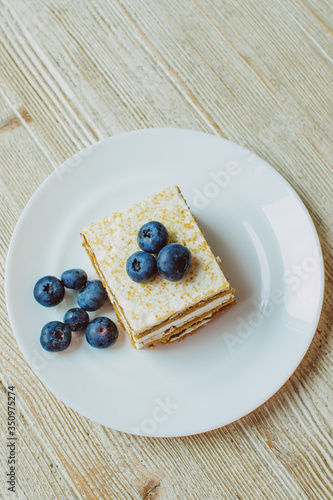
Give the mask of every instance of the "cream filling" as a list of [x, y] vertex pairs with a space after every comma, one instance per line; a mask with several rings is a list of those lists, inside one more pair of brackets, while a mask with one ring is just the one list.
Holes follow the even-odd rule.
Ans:
[[133, 338], [136, 346], [140, 348], [154, 340], [161, 339], [167, 334], [171, 334], [171, 331], [185, 324], [195, 317], [199, 317], [203, 314], [206, 313], [227, 302], [234, 296], [230, 293], [213, 301], [190, 313], [183, 317], [170, 322], [163, 327], [154, 331], [139, 339]]
[[[132, 329], [127, 319], [119, 306], [118, 308], [118, 312], [127, 331], [128, 332], [132, 333]], [[169, 320], [168, 327], [170, 324], [172, 319], [179, 314], [180, 311], [177, 311], [177, 312], [171, 315], [168, 319]], [[111, 303], [114, 301], [113, 296], [109, 287], [108, 286], [109, 293], [111, 297]], [[234, 297], [234, 296], [230, 290], [230, 292], [227, 296], [229, 300], [231, 298], [229, 297]], [[136, 332], [136, 335], [138, 335], [145, 332], [143, 331], [145, 330]], [[164, 322], [165, 318], [156, 324], [157, 327], [160, 323]], [[199, 301], [193, 304], [194, 307], [200, 300]], [[135, 335], [133, 335], [133, 338], [135, 342]], [[163, 331], [165, 327], [161, 330]], [[201, 311], [201, 309], [198, 310]], [[229, 287], [230, 289], [230, 284]]]
[[193, 331], [203, 326], [209, 322], [213, 314], [208, 315], [208, 316], [198, 323], [190, 327], [184, 331], [175, 338], [170, 341], [171, 342], [177, 341], [181, 338], [185, 336], [192, 331]]
[[[132, 332], [132, 328], [129, 323], [122, 311], [119, 304], [118, 310], [126, 329], [128, 332]], [[168, 317], [169, 324], [168, 322], [169, 325], [173, 317], [178, 315], [180, 311], [178, 311]], [[144, 329], [136, 332], [136, 335], [138, 335], [145, 332], [144, 331], [148, 329], [146, 328]], [[161, 323], [165, 322], [165, 318], [162, 318], [157, 324], [156, 322], [156, 326]], [[200, 302], [200, 300], [191, 305], [194, 306]], [[111, 297], [113, 296], [110, 290], [110, 287], [108, 287]], [[229, 285], [226, 291], [230, 290], [230, 284]], [[232, 293], [231, 290], [229, 294], [229, 295]], [[214, 296], [216, 295], [218, 294], [214, 294]]]

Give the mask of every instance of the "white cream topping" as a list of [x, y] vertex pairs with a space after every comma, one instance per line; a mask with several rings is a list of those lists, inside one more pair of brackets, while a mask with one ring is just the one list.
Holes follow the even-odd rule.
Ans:
[[206, 313], [227, 302], [234, 296], [230, 293], [211, 302], [177, 320], [171, 321], [162, 328], [154, 331], [139, 339], [134, 339], [135, 345], [140, 348], [154, 340], [161, 339], [167, 334], [171, 334], [171, 331], [185, 324], [192, 319]]

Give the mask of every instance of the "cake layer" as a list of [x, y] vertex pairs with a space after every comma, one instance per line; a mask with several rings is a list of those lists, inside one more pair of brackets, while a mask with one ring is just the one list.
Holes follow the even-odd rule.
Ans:
[[161, 339], [155, 340], [148, 343], [141, 347], [136, 347], [137, 349], [148, 348], [154, 348], [157, 343], [168, 344], [177, 341], [183, 340], [184, 337], [190, 334], [193, 334], [199, 328], [206, 325], [215, 318], [218, 314], [222, 314], [232, 306], [236, 304], [235, 300], [233, 299], [221, 307], [211, 311], [208, 315], [204, 315], [195, 319], [187, 324]]
[[160, 342], [167, 341], [181, 332], [190, 328], [198, 322], [206, 321], [207, 323], [212, 318], [213, 314], [220, 311], [234, 302], [234, 298], [232, 293], [231, 293], [221, 299], [214, 300], [205, 306], [194, 311], [194, 313], [187, 315], [180, 320], [176, 321], [170, 321], [169, 325], [163, 330], [159, 329], [145, 336], [138, 339], [135, 336], [133, 339], [135, 346], [139, 349], [143, 348], [155, 342]]
[[146, 331], [142, 332], [136, 334], [131, 328], [127, 321], [125, 316], [115, 298], [114, 302], [116, 305], [120, 315], [123, 321], [126, 326], [126, 330], [128, 331], [137, 339], [143, 338], [152, 333], [159, 332], [163, 333], [170, 325], [176, 322], [183, 322], [184, 317], [189, 316], [195, 316], [197, 311], [204, 307], [210, 308], [209, 304], [213, 301], [223, 300], [224, 297], [232, 295], [232, 291], [228, 291], [226, 292], [222, 292], [202, 301], [195, 304], [191, 307], [183, 311], [174, 314], [162, 322], [159, 323], [152, 328], [147, 329]]
[[182, 314], [176, 315], [168, 319], [168, 321], [164, 322], [162, 326], [158, 326], [154, 329], [146, 333], [138, 335], [134, 337], [136, 341], [140, 342], [154, 336], [158, 338], [159, 335], [163, 335], [165, 331], [184, 325], [189, 321], [205, 313], [207, 313], [211, 310], [229, 301], [233, 297], [232, 292], [225, 294], [221, 297], [215, 298], [214, 297], [210, 300], [204, 302], [200, 307], [199, 303], [198, 306], [190, 309], [190, 312], [183, 312]]

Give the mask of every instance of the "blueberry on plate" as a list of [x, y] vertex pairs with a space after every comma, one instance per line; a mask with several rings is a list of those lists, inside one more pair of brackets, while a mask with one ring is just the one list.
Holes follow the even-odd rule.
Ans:
[[86, 337], [87, 341], [92, 347], [99, 348], [106, 348], [114, 344], [118, 337], [118, 330], [116, 324], [107, 317], [98, 317], [90, 322], [86, 330]]
[[152, 280], [155, 276], [157, 272], [157, 268], [156, 261], [155, 257], [151, 254], [146, 252], [141, 251], [137, 251], [129, 257], [126, 263], [126, 270], [129, 277], [135, 282], [140, 283], [144, 283]]
[[144, 251], [150, 253], [157, 254], [163, 247], [167, 245], [168, 241], [168, 234], [167, 230], [164, 225], [157, 221], [150, 221], [142, 226], [138, 232], [137, 241], [140, 248]]
[[65, 292], [64, 286], [62, 282], [57, 278], [53, 276], [45, 276], [36, 282], [33, 292], [35, 300], [40, 304], [46, 307], [52, 307], [57, 305], [63, 300]]
[[178, 281], [188, 274], [190, 270], [192, 263], [192, 257], [191, 253], [188, 248], [180, 244], [169, 244], [163, 248], [159, 253], [157, 259], [157, 269], [161, 276], [167, 280], [175, 282]]
[[87, 311], [95, 311], [103, 306], [107, 299], [107, 293], [100, 280], [94, 280], [90, 281], [87, 281], [85, 285], [81, 289], [78, 295], [77, 300], [79, 307]]
[[63, 284], [66, 288], [72, 289], [79, 290], [84, 286], [87, 281], [87, 275], [85, 271], [81, 269], [71, 269], [63, 272], [61, 276], [61, 280]]
[[52, 352], [59, 352], [64, 350], [68, 348], [71, 342], [71, 330], [69, 326], [65, 324], [58, 321], [52, 321], [43, 326], [41, 331], [40, 342], [42, 347], [46, 350]]
[[89, 318], [88, 313], [84, 310], [80, 308], [71, 308], [65, 313], [64, 318], [63, 320], [65, 324], [69, 326], [72, 332], [75, 331], [80, 331], [85, 329], [89, 323]]

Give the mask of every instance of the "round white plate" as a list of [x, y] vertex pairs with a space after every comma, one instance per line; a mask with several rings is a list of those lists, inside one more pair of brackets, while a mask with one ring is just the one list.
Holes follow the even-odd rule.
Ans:
[[[8, 256], [6, 272], [6, 291], [9, 314], [15, 335], [25, 357], [42, 382], [66, 404], [87, 417], [109, 427], [130, 433], [154, 436], [180, 436], [203, 432], [225, 425], [249, 413], [268, 399], [287, 381], [302, 359], [314, 335], [320, 314], [323, 296], [323, 261], [318, 238], [309, 214], [295, 191], [272, 167], [250, 152], [226, 140], [199, 132], [176, 129], [152, 129], [132, 132], [107, 139], [77, 154], [46, 179], [29, 201], [15, 229]], [[76, 305], [76, 294], [67, 292], [64, 302], [56, 308], [43, 308], [33, 298], [33, 286], [39, 278], [48, 274], [59, 276], [68, 268], [83, 267], [91, 280], [97, 277], [81, 243], [79, 233], [84, 226], [159, 191], [172, 184], [178, 184], [215, 254], [221, 257], [223, 270], [236, 290], [237, 305], [182, 342], [140, 351], [134, 350], [122, 329], [116, 346], [103, 350], [90, 348], [84, 337], [75, 337], [69, 349], [61, 353], [46, 353], [39, 344], [40, 329], [50, 320], [62, 320], [65, 310]], [[108, 315], [115, 320], [113, 308], [109, 305], [90, 316]]]

